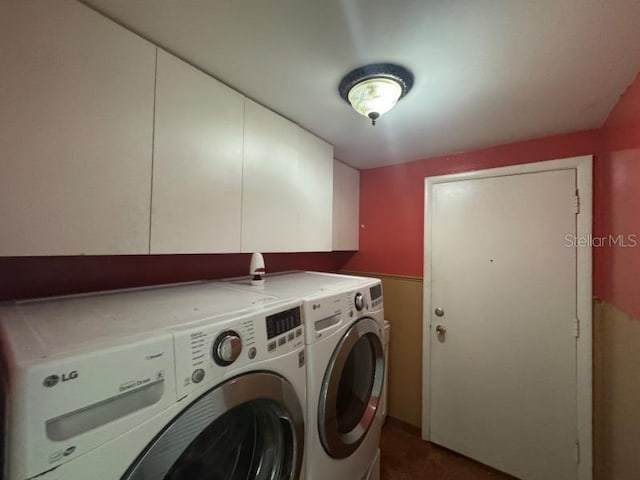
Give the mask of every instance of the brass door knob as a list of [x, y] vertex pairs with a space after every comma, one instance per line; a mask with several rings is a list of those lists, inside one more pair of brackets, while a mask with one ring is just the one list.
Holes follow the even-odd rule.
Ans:
[[444, 336], [446, 333], [446, 329], [445, 327], [441, 325], [437, 325], [436, 327], [436, 331], [437, 335], [442, 336]]

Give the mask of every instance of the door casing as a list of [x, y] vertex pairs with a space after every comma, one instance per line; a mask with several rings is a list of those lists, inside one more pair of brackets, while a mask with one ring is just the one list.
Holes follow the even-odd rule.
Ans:
[[[592, 209], [593, 162], [592, 155], [584, 156], [454, 174], [430, 177], [425, 178], [424, 239], [423, 334], [422, 435], [423, 440], [430, 440], [430, 407], [431, 387], [430, 383], [431, 353], [431, 313], [433, 308], [431, 296], [432, 287], [431, 266], [432, 244], [431, 238], [433, 225], [431, 221], [432, 189], [435, 184], [469, 180], [558, 170], [575, 169], [577, 173], [577, 185], [580, 201], [576, 230], [578, 238], [587, 238], [591, 235], [593, 218]], [[593, 446], [592, 433], [592, 347], [592, 250], [591, 246], [577, 248], [577, 308], [580, 332], [577, 341], [577, 411], [578, 441], [580, 446], [577, 476], [578, 480], [591, 480], [593, 467], [592, 450]]]

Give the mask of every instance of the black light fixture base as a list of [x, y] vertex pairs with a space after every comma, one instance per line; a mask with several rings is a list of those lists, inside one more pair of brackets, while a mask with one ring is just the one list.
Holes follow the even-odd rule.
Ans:
[[412, 88], [414, 81], [414, 77], [411, 71], [399, 65], [391, 63], [375, 63], [362, 66], [355, 69], [346, 74], [341, 81], [338, 88], [340, 96], [348, 103], [350, 103], [348, 97], [349, 92], [354, 86], [363, 81], [374, 78], [387, 78], [395, 81], [401, 86], [402, 92], [400, 98], [406, 95]]

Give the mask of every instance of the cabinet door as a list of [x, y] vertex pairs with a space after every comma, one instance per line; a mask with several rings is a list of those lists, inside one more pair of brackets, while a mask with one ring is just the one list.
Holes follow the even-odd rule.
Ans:
[[327, 251], [331, 250], [333, 171], [333, 150], [331, 146], [282, 117], [247, 99], [245, 103], [245, 126], [242, 221], [242, 251], [280, 252]]
[[333, 220], [333, 250], [337, 251], [342, 250], [358, 250], [359, 246], [359, 178], [360, 174], [358, 170], [351, 167], [336, 160], [334, 163], [334, 197]]
[[298, 127], [294, 124], [252, 101], [245, 99], [245, 128], [242, 217], [242, 252], [283, 252], [299, 250], [299, 233], [300, 211], [298, 202], [301, 195], [300, 191], [305, 188], [298, 179]]
[[122, 254], [148, 253], [150, 203], [155, 47], [76, 1], [30, 1], [26, 2], [0, 2], [0, 181], [0, 256], [37, 255]]
[[244, 97], [188, 64], [159, 49], [157, 71], [151, 230], [151, 253], [215, 253], [238, 252], [240, 248]]
[[332, 251], [333, 209], [333, 146], [300, 128], [298, 145], [299, 158], [298, 165], [298, 183], [304, 187], [298, 190], [299, 198], [297, 205], [299, 209], [298, 245], [297, 251]]

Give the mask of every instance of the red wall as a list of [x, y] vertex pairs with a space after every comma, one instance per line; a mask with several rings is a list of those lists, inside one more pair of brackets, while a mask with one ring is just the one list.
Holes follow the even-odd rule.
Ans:
[[595, 187], [594, 230], [595, 236], [601, 237], [622, 235], [631, 244], [634, 235], [639, 245], [634, 248], [617, 245], [607, 245], [595, 250], [595, 291], [598, 296], [640, 320], [640, 75], [638, 75], [611, 113], [602, 130], [602, 152], [595, 161]]
[[[0, 300], [47, 296], [166, 283], [244, 275], [248, 274], [251, 254], [230, 254], [224, 255], [81, 256], [75, 257], [0, 257]], [[296, 269], [303, 269], [323, 271], [339, 271], [352, 254], [348, 252], [325, 253], [264, 254], [267, 272], [275, 272]]]
[[600, 132], [596, 130], [574, 133], [521, 142], [448, 156], [420, 160], [403, 164], [362, 171], [360, 185], [360, 250], [345, 265], [346, 270], [353, 271], [423, 277], [424, 177], [555, 159], [595, 153], [599, 151]]

